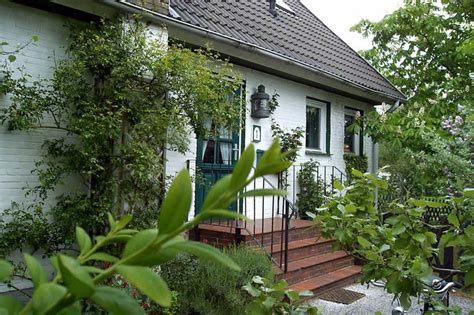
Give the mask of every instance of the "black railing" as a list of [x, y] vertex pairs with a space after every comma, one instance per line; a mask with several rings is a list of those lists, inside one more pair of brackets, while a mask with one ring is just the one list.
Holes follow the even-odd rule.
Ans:
[[[227, 234], [233, 234], [235, 242], [238, 243], [244, 240], [248, 244], [261, 247], [267, 254], [275, 265], [279, 267], [283, 272], [287, 272], [289, 232], [291, 219], [295, 217], [296, 213], [294, 205], [286, 197], [280, 196], [251, 196], [240, 198], [235, 204], [231, 205], [230, 210], [235, 210], [251, 220], [232, 220], [217, 218], [207, 220], [204, 224], [216, 226], [220, 227]], [[212, 182], [206, 183], [204, 179], [218, 179], [222, 174], [222, 168], [217, 165], [213, 168], [208, 165], [204, 167], [199, 167], [194, 160], [188, 160], [187, 166], [191, 174], [196, 180], [196, 198], [202, 198], [205, 196], [199, 196], [199, 191], [205, 195], [206, 190], [212, 186]], [[272, 176], [270, 177], [259, 177], [246, 187], [241, 194], [258, 189], [276, 189], [278, 186], [278, 176]], [[199, 212], [199, 201], [195, 205], [195, 211]], [[196, 230], [196, 234], [200, 233]]]
[[[343, 183], [347, 181], [347, 175], [336, 166], [324, 166], [318, 165], [315, 170], [314, 177], [319, 186], [320, 183], [323, 190], [323, 194], [327, 196], [334, 193], [335, 189], [334, 184], [334, 180], [338, 180]], [[291, 202], [296, 203], [297, 198], [299, 190], [298, 179], [298, 173], [305, 167], [301, 164], [295, 164], [288, 169], [287, 173], [286, 184], [290, 197]]]

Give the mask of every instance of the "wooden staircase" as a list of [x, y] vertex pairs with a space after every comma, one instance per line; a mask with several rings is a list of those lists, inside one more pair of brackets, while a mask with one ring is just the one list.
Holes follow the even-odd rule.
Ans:
[[[313, 222], [302, 220], [291, 220], [288, 232], [288, 258], [287, 273], [281, 268], [275, 266], [274, 270], [278, 279], [284, 279], [290, 284], [290, 288], [299, 291], [310, 290], [317, 296], [328, 291], [355, 283], [360, 275], [361, 267], [354, 265], [354, 259], [343, 251], [332, 251], [334, 241], [321, 238], [319, 230], [313, 227]], [[263, 246], [266, 252], [270, 254], [276, 265], [281, 266], [281, 262], [285, 260], [285, 245], [281, 242], [282, 228], [279, 219], [266, 220], [257, 220], [251, 224], [247, 224], [241, 229], [239, 237], [241, 243]], [[221, 225], [201, 224], [198, 228], [199, 237], [201, 241], [222, 247], [233, 243], [237, 226], [231, 224], [226, 226]]]

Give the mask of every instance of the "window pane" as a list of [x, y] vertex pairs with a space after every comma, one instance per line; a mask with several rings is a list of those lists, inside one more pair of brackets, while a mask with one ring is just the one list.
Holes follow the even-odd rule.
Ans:
[[354, 134], [350, 133], [348, 129], [349, 126], [354, 123], [354, 116], [349, 115], [345, 115], [345, 119], [344, 138], [344, 152], [355, 152]]
[[306, 147], [314, 149], [320, 149], [321, 120], [321, 111], [319, 108], [306, 106]]

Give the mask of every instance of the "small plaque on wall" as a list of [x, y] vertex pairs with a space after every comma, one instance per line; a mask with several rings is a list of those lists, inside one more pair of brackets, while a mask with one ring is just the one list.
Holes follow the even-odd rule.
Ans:
[[257, 125], [253, 125], [253, 134], [252, 141], [255, 142], [260, 142], [261, 140], [261, 126]]

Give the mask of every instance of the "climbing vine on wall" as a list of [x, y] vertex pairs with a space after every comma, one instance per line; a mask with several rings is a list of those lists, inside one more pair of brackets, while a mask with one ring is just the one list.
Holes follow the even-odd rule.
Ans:
[[41, 208], [52, 190], [66, 183], [73, 183], [74, 189], [58, 197], [56, 204], [51, 211], [52, 221], [63, 233], [64, 241], [72, 240], [75, 224], [87, 227], [91, 233], [101, 232], [106, 211], [113, 210], [117, 216], [129, 213], [142, 220], [134, 223], [142, 227], [155, 225], [165, 186], [165, 150], [171, 150], [183, 153], [188, 149], [189, 133], [204, 133], [204, 119], [211, 119], [216, 125], [231, 127], [240, 113], [239, 107], [229, 103], [226, 97], [238, 88], [240, 81], [226, 62], [221, 61], [215, 53], [205, 50], [193, 50], [164, 42], [139, 19], [120, 18], [95, 24], [72, 26], [64, 60], [57, 61], [52, 79], [34, 80], [27, 70], [12, 69], [12, 64], [0, 68], [4, 78], [0, 83], [0, 95], [6, 94], [10, 102], [0, 119], [9, 129], [26, 132], [37, 129], [53, 129], [63, 133], [56, 138], [51, 138], [43, 143], [44, 158], [37, 162], [33, 173], [39, 177], [39, 183], [27, 192], [37, 198], [34, 207]]

